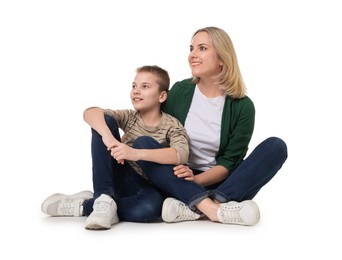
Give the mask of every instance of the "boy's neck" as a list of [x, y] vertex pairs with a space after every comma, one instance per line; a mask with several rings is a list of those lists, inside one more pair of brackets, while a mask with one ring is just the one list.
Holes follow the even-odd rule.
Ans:
[[162, 113], [159, 108], [159, 110], [149, 111], [143, 112], [139, 111], [140, 117], [143, 121], [146, 126], [151, 127], [155, 127], [159, 125], [162, 118]]

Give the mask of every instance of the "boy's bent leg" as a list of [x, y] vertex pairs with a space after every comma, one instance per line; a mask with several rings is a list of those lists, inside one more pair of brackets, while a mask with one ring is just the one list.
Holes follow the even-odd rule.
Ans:
[[[114, 193], [119, 181], [116, 179], [121, 166], [111, 157], [110, 153], [107, 149], [102, 140], [102, 137], [92, 128], [92, 139], [91, 146], [93, 169], [93, 182], [94, 194], [90, 191], [84, 191], [71, 195], [67, 195], [59, 193], [54, 194], [45, 199], [41, 206], [41, 209], [43, 213], [53, 216], [75, 216], [90, 215], [93, 209], [94, 199], [98, 197], [102, 194], [107, 194], [113, 196]], [[113, 118], [105, 114], [105, 120], [112, 133], [118, 141], [120, 140], [120, 136], [117, 123], [114, 118]]]
[[[92, 161], [93, 183], [94, 195], [94, 199], [98, 198], [102, 194], [106, 194], [113, 197], [115, 193], [115, 191], [118, 187], [119, 177], [121, 169], [120, 165], [117, 162], [111, 155], [104, 143], [103, 144], [102, 136], [93, 129], [92, 130], [91, 149]], [[105, 114], [105, 120], [113, 135], [117, 140], [120, 140], [120, 137], [117, 123], [114, 118], [113, 118]]]
[[[204, 198], [208, 196], [207, 190], [194, 182], [185, 180], [186, 179], [175, 177], [173, 169], [174, 165], [166, 164], [162, 164], [146, 161], [137, 161], [137, 163], [141, 168], [148, 179], [156, 186], [161, 190], [167, 194], [189, 205], [193, 205], [192, 209], [195, 210], [194, 205], [199, 201]], [[156, 149], [161, 148], [160, 144], [152, 138], [144, 136], [139, 138], [134, 142], [133, 147], [137, 149]]]
[[161, 210], [164, 198], [154, 186], [141, 176], [136, 173], [132, 171], [125, 174], [128, 176], [126, 177], [123, 184], [123, 189], [115, 200], [117, 204], [118, 208], [118, 216], [121, 221], [140, 222], [151, 222], [156, 221], [160, 218], [161, 214]]

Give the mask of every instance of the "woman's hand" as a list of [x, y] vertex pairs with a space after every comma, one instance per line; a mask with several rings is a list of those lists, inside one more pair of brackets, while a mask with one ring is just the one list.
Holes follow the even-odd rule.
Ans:
[[193, 172], [188, 166], [183, 165], [179, 165], [173, 168], [175, 173], [174, 174], [179, 178], [184, 178], [185, 180], [194, 181], [195, 179]]

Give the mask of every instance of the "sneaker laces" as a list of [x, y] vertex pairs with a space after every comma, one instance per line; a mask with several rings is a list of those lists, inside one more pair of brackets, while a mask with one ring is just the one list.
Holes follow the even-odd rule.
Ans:
[[70, 216], [75, 215], [75, 211], [76, 209], [79, 210], [80, 204], [80, 202], [70, 201], [64, 201], [64, 202], [60, 204], [60, 206], [58, 210], [59, 214], [67, 216]]
[[245, 221], [241, 218], [239, 210], [242, 208], [238, 205], [221, 205], [219, 212], [219, 214], [224, 223], [245, 223]]
[[197, 214], [191, 210], [188, 206], [182, 203], [178, 203], [177, 208], [177, 215], [176, 220], [180, 221], [187, 220], [191, 220], [198, 219], [198, 214]]
[[94, 211], [96, 211], [96, 213], [104, 213], [108, 212], [108, 208], [109, 209], [111, 204], [109, 202], [103, 201], [96, 201], [94, 207]]

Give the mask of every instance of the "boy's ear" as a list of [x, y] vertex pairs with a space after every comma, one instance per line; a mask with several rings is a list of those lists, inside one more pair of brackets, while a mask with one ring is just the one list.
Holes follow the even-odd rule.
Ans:
[[166, 91], [162, 91], [160, 95], [159, 102], [162, 103], [167, 99], [167, 92]]

